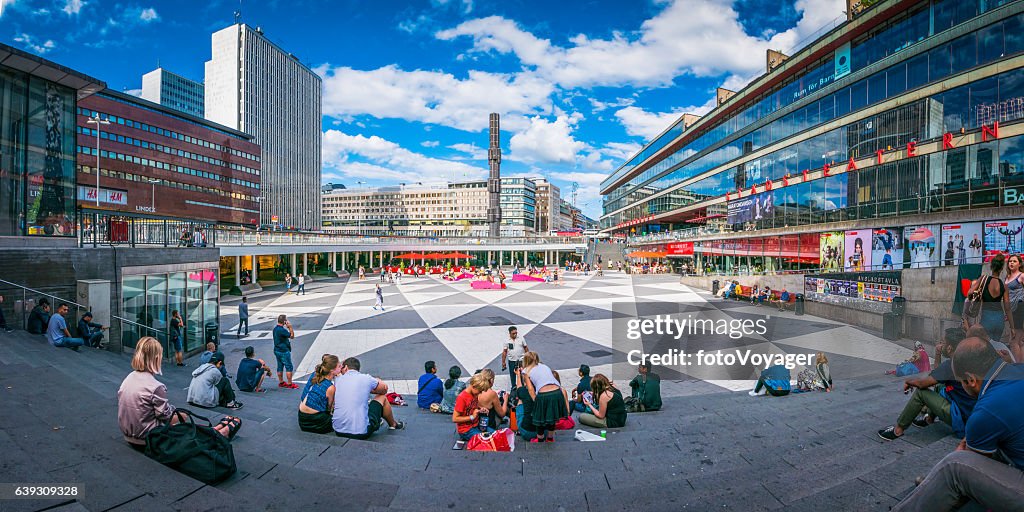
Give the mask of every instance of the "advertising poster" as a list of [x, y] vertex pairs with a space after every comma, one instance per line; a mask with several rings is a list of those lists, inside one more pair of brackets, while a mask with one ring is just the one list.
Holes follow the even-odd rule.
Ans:
[[857, 230], [855, 231], [846, 231], [844, 247], [845, 249], [844, 258], [845, 270], [849, 272], [859, 272], [872, 269], [872, 254], [869, 245], [872, 241], [872, 230]]
[[984, 261], [988, 261], [997, 254], [1020, 253], [1024, 252], [1024, 240], [1022, 240], [1022, 231], [1024, 227], [1024, 220], [1016, 219], [1014, 220], [1006, 220], [985, 222], [983, 239], [984, 245]]
[[904, 245], [903, 242], [903, 230], [900, 228], [880, 228], [872, 230], [871, 267], [874, 270], [895, 270], [903, 268]]
[[826, 276], [818, 275], [805, 276], [805, 290], [809, 293], [818, 293], [825, 296], [864, 300], [876, 302], [892, 302], [894, 297], [900, 296], [902, 287], [901, 272], [897, 271], [865, 272], [831, 274]]
[[727, 220], [728, 224], [739, 224], [771, 218], [774, 212], [774, 190], [753, 195], [740, 199], [729, 202], [727, 208]]
[[840, 231], [834, 232], [825, 232], [821, 233], [820, 242], [820, 256], [821, 268], [823, 272], [837, 272], [842, 270], [844, 266], [842, 262], [844, 255], [844, 233]]
[[981, 263], [983, 255], [982, 223], [964, 223], [962, 224], [944, 224], [941, 228], [940, 248], [942, 253], [941, 265], [945, 266]]
[[910, 263], [910, 268], [925, 268], [939, 265], [939, 252], [937, 248], [937, 237], [936, 235], [939, 231], [939, 225], [926, 225], [924, 226], [909, 226], [905, 228], [904, 233], [907, 256], [906, 261]]

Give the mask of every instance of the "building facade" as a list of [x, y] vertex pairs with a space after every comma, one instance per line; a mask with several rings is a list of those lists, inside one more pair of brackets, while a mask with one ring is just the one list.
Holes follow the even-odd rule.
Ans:
[[49, 61], [0, 43], [0, 236], [75, 236], [77, 231], [75, 156], [75, 110], [77, 102], [105, 87], [102, 82]]
[[[488, 234], [487, 214], [488, 202], [487, 182], [482, 180], [438, 185], [385, 187], [364, 189], [324, 188], [322, 203], [323, 230], [328, 233], [373, 236], [484, 237]], [[535, 209], [535, 187], [532, 180], [520, 178], [502, 178], [502, 217], [501, 236], [513, 237], [533, 234], [533, 217]]]
[[543, 178], [537, 178], [533, 180], [536, 186], [536, 233], [542, 234], [559, 230], [559, 205], [561, 201], [560, 191], [557, 186]]
[[707, 268], [733, 272], [802, 269], [854, 270], [974, 261], [1004, 250], [1019, 250], [1024, 180], [1024, 6], [1022, 1], [937, 0], [913, 2], [889, 0], [875, 3], [779, 63], [696, 122], [679, 121], [649, 143], [601, 184], [604, 213], [600, 224], [606, 232], [642, 235], [634, 241], [654, 245], [677, 240], [694, 240], [692, 254]]
[[[248, 135], [152, 102], [114, 91], [106, 90], [79, 101], [77, 109], [77, 199], [82, 211], [165, 219], [174, 219], [251, 227], [259, 224], [259, 199], [261, 191], [261, 150]], [[97, 143], [99, 147], [99, 186], [97, 195]], [[99, 126], [93, 121], [100, 118]]]
[[262, 149], [262, 221], [264, 225], [288, 229], [319, 230], [321, 225], [319, 204], [321, 192], [321, 102], [322, 86], [320, 77], [291, 54], [271, 42], [260, 29], [238, 23], [212, 34], [212, 59], [205, 64], [205, 115], [212, 121], [251, 134]]
[[142, 76], [142, 89], [141, 98], [198, 117], [204, 117], [204, 85], [200, 82], [188, 79], [162, 68], [158, 68]]

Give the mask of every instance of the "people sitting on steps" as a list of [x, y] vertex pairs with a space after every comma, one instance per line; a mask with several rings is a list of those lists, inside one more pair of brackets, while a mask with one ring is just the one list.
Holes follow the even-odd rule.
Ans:
[[332, 420], [333, 428], [337, 436], [363, 440], [367, 439], [375, 433], [385, 422], [390, 430], [405, 429], [405, 424], [395, 419], [391, 406], [387, 399], [388, 387], [382, 380], [360, 372], [360, 361], [356, 358], [350, 357], [344, 360], [340, 373], [334, 380], [335, 386], [335, 407]]
[[[226, 359], [223, 353], [219, 351], [217, 344], [213, 342], [208, 342], [206, 345], [206, 350], [200, 354], [199, 360], [199, 364], [204, 364], [209, 363], [215, 354], [219, 354], [221, 360], [223, 361]], [[220, 368], [222, 376], [229, 378], [226, 368], [222, 367]]]
[[532, 441], [536, 436], [536, 426], [533, 424], [532, 419], [534, 408], [534, 402], [531, 396], [528, 388], [523, 381], [524, 377], [522, 372], [517, 372], [516, 379], [517, 379], [515, 391], [517, 404], [515, 408], [517, 423], [517, 434], [526, 441]]
[[316, 367], [313, 374], [307, 383], [302, 392], [298, 409], [298, 423], [301, 430], [308, 432], [325, 434], [334, 432], [333, 417], [336, 390], [334, 379], [341, 373], [341, 367], [339, 359], [336, 355], [324, 354], [320, 363]]
[[239, 363], [235, 379], [237, 387], [240, 391], [261, 393], [267, 391], [262, 387], [262, 383], [266, 376], [271, 375], [271, 370], [262, 359], [255, 358], [255, 349], [251, 346], [247, 346], [244, 352], [245, 356]]
[[590, 374], [590, 367], [585, 364], [581, 364], [578, 370], [580, 381], [574, 389], [572, 395], [572, 399], [569, 404], [570, 412], [585, 412], [587, 409], [583, 402], [583, 395], [591, 391], [590, 386], [591, 379]]
[[104, 348], [102, 341], [104, 336], [103, 331], [107, 330], [110, 328], [94, 322], [92, 312], [86, 311], [79, 320], [77, 324], [78, 334], [85, 342], [86, 346], [97, 348]]
[[910, 399], [898, 418], [896, 423], [878, 431], [879, 437], [886, 440], [894, 440], [902, 436], [911, 425], [923, 428], [927, 427], [937, 419], [950, 426], [953, 430], [954, 434], [962, 438], [966, 421], [974, 409], [976, 400], [968, 393], [954, 375], [951, 358], [958, 346], [966, 338], [962, 327], [947, 328], [943, 337], [936, 345], [937, 350], [947, 358], [927, 376], [913, 376], [905, 380], [903, 388], [904, 393], [912, 392]]
[[[163, 356], [163, 348], [160, 342], [152, 337], [143, 337], [136, 344], [131, 363], [133, 371], [125, 377], [117, 393], [118, 403], [118, 423], [125, 441], [133, 448], [141, 452], [145, 449], [147, 436], [156, 427], [170, 423], [177, 423], [179, 419], [174, 413], [176, 408], [168, 402], [166, 385], [157, 380], [156, 375], [161, 374], [161, 364]], [[241, 425], [241, 419], [227, 415], [213, 428], [220, 434], [231, 439], [236, 435]]]
[[46, 332], [47, 340], [55, 347], [66, 347], [76, 351], [86, 342], [81, 338], [76, 338], [71, 336], [68, 330], [65, 318], [69, 311], [68, 304], [60, 304], [57, 308], [56, 314], [52, 315], [49, 319], [49, 323]]
[[443, 384], [436, 374], [437, 370], [436, 364], [433, 360], [424, 362], [425, 373], [419, 377], [418, 384], [417, 403], [418, 407], [429, 410], [432, 404], [437, 404], [441, 402], [443, 398]]
[[201, 407], [208, 408], [219, 406], [231, 409], [240, 409], [243, 404], [235, 400], [235, 396], [229, 380], [222, 373], [222, 368], [224, 364], [223, 354], [215, 352], [207, 363], [203, 363], [192, 372], [192, 379], [188, 389], [187, 400], [190, 404]]
[[27, 323], [27, 331], [32, 334], [45, 334], [48, 327], [51, 316], [51, 306], [48, 299], [44, 298], [31, 310]]
[[941, 511], [956, 510], [969, 501], [977, 502], [982, 510], [1002, 511], [1020, 510], [1024, 501], [1024, 418], [1021, 408], [1021, 398], [1024, 394], [1024, 366], [1003, 362], [987, 340], [971, 337], [960, 342], [953, 354], [954, 379], [962, 384], [966, 394], [978, 400], [965, 425], [964, 436], [955, 450], [938, 462], [916, 488], [891, 510], [898, 512], [913, 511]]
[[461, 440], [467, 441], [476, 434], [493, 432], [494, 428], [490, 425], [480, 426], [480, 418], [487, 415], [489, 411], [479, 405], [479, 395], [489, 390], [491, 386], [490, 380], [483, 373], [477, 373], [471, 377], [469, 382], [465, 389], [458, 395], [452, 415], [452, 420], [456, 427], [456, 432]]
[[455, 405], [457, 397], [466, 387], [466, 383], [460, 380], [462, 373], [460, 366], [453, 366], [448, 370], [449, 378], [444, 381], [443, 390], [443, 398], [436, 412], [450, 414], [454, 412]]
[[534, 408], [532, 420], [537, 429], [537, 438], [532, 442], [554, 442], [554, 431], [559, 419], [565, 417], [567, 406], [562, 390], [549, 367], [541, 362], [539, 355], [535, 352], [531, 351], [523, 355], [521, 372], [526, 376], [525, 382], [534, 401]]
[[487, 424], [496, 429], [498, 428], [508, 415], [509, 411], [509, 407], [510, 393], [503, 392], [499, 393], [494, 387], [495, 373], [489, 369], [483, 369], [479, 373], [485, 376], [488, 380], [490, 385], [488, 390], [484, 391], [479, 395], [478, 399], [480, 407], [488, 410], [488, 415]]
[[579, 415], [579, 424], [593, 428], [621, 428], [625, 426], [627, 419], [627, 412], [624, 400], [621, 393], [604, 374], [597, 374], [591, 380], [591, 387], [594, 400], [590, 400], [588, 395], [584, 397], [584, 403], [589, 411]]
[[661, 409], [662, 403], [660, 384], [660, 376], [651, 371], [651, 365], [645, 362], [638, 366], [638, 373], [629, 383], [631, 390], [630, 399], [627, 404], [627, 409], [631, 412], [640, 412], [657, 411]]
[[789, 394], [791, 386], [790, 382], [791, 378], [790, 371], [783, 365], [773, 365], [763, 370], [760, 375], [754, 389], [749, 392], [750, 396], [755, 396], [762, 395], [766, 393], [772, 396], [784, 396]]

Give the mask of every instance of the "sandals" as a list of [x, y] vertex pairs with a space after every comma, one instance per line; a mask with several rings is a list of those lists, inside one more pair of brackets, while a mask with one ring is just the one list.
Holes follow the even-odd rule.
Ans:
[[219, 422], [218, 426], [222, 425], [227, 427], [229, 433], [227, 437], [232, 441], [235, 436], [240, 428], [241, 424], [241, 418], [226, 416]]

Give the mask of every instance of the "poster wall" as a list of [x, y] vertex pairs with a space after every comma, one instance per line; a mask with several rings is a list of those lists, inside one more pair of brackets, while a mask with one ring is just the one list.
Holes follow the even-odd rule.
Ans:
[[843, 269], [842, 259], [844, 256], [844, 232], [840, 231], [834, 232], [822, 232], [820, 238], [820, 256], [821, 268], [823, 272], [837, 272]]
[[729, 202], [727, 208], [727, 222], [730, 224], [740, 224], [748, 222], [771, 218], [774, 213], [774, 191], [768, 191]]
[[858, 272], [872, 269], [872, 253], [869, 246], [872, 242], [872, 230], [866, 230], [846, 231], [844, 246], [845, 250], [844, 257], [844, 267], [847, 272]]
[[964, 223], [962, 224], [944, 224], [941, 228], [941, 237], [939, 243], [939, 248], [941, 252], [941, 265], [945, 266], [981, 263], [983, 254], [982, 223]]
[[939, 233], [939, 225], [924, 225], [922, 226], [909, 226], [904, 229], [905, 246], [907, 255], [906, 259], [909, 263], [910, 268], [925, 268], [939, 265], [939, 252], [937, 246], [937, 233]]
[[838, 302], [853, 304], [852, 300], [859, 300], [876, 302], [891, 303], [893, 298], [901, 295], [901, 271], [882, 271], [876, 272], [841, 273], [825, 275], [806, 275], [804, 292], [814, 299], [834, 303]]
[[871, 268], [874, 270], [897, 270], [903, 268], [904, 246], [903, 228], [879, 228], [872, 230], [871, 255]]
[[1014, 220], [992, 221], [984, 223], [984, 261], [988, 261], [997, 254], [1024, 253], [1024, 240], [1022, 236], [1024, 232], [1024, 220], [1016, 219]]

